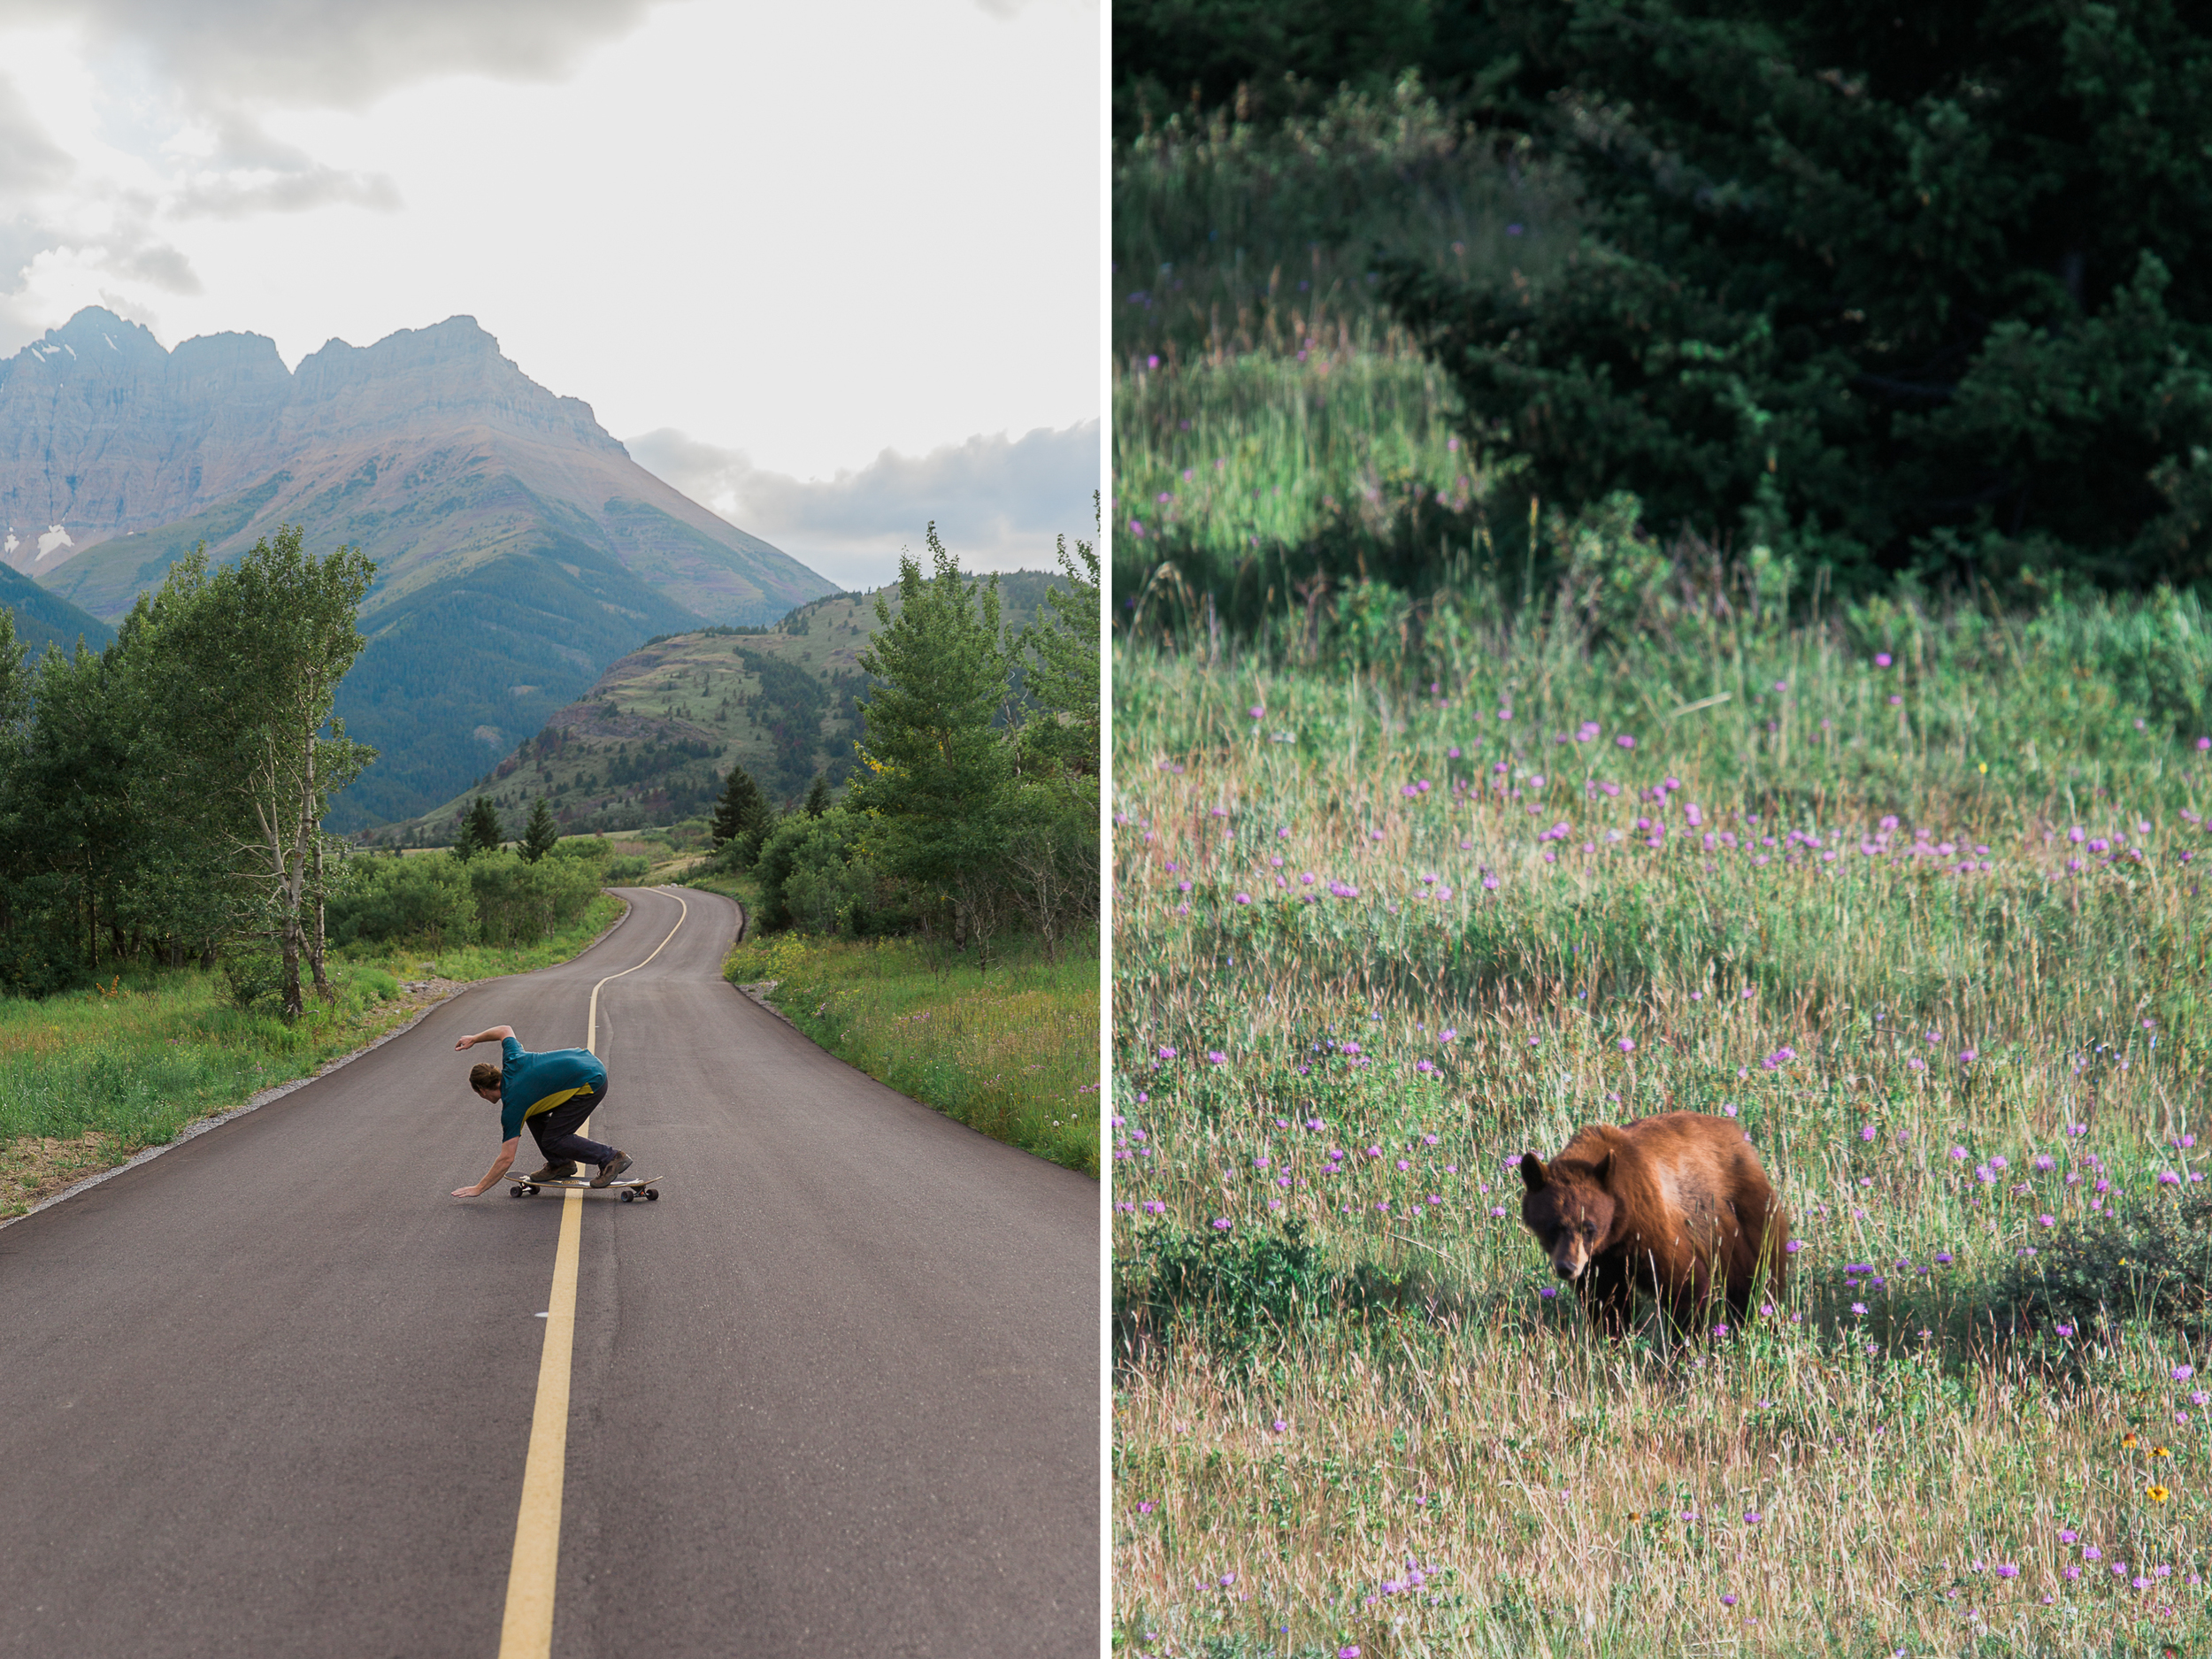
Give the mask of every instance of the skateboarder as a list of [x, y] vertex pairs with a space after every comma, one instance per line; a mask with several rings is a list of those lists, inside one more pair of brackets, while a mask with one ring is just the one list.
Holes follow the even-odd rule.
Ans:
[[603, 1064], [589, 1050], [578, 1048], [534, 1053], [523, 1049], [511, 1026], [498, 1025], [457, 1041], [457, 1050], [465, 1050], [480, 1042], [501, 1041], [503, 1065], [477, 1064], [470, 1071], [470, 1087], [481, 1099], [501, 1105], [502, 1148], [488, 1172], [476, 1186], [454, 1190], [456, 1198], [480, 1195], [499, 1183], [515, 1161], [522, 1126], [526, 1121], [547, 1163], [531, 1179], [554, 1180], [574, 1176], [579, 1158], [600, 1166], [592, 1187], [605, 1187], [632, 1165], [632, 1160], [621, 1151], [586, 1139], [576, 1133], [606, 1095], [607, 1076]]

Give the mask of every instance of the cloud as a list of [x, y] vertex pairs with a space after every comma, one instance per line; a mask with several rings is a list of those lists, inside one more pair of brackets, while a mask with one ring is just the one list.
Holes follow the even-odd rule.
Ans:
[[24, 192], [53, 187], [67, 180], [76, 169], [73, 158], [61, 148], [25, 112], [18, 88], [5, 75], [0, 75], [0, 191], [15, 197]]
[[185, 256], [173, 247], [157, 244], [141, 248], [113, 262], [115, 269], [120, 273], [161, 289], [180, 295], [194, 295], [202, 291], [202, 283]]
[[914, 458], [887, 449], [864, 469], [839, 472], [831, 480], [806, 480], [755, 467], [744, 453], [707, 444], [664, 428], [626, 442], [637, 463], [703, 504], [849, 588], [874, 587], [895, 579], [901, 549], [920, 552], [931, 521], [965, 569], [1051, 569], [1057, 536], [1092, 538], [1094, 494], [1100, 487], [1100, 422], [1092, 420], [1058, 430], [1037, 429], [1015, 441], [1004, 434], [979, 435]]
[[621, 35], [642, 20], [651, 0], [0, 0], [0, 27], [63, 25], [79, 31], [92, 48], [143, 59], [155, 74], [196, 99], [217, 105], [364, 107], [394, 88], [441, 75], [473, 73], [507, 80], [558, 80], [588, 49]]

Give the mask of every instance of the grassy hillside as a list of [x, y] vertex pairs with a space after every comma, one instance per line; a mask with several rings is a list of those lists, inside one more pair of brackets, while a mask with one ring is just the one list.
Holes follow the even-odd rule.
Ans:
[[[617, 661], [573, 702], [552, 710], [540, 731], [436, 809], [365, 835], [371, 843], [445, 843], [478, 793], [492, 796], [511, 833], [518, 834], [534, 800], [547, 796], [565, 832], [580, 833], [672, 824], [708, 816], [732, 764], [744, 764], [773, 799], [795, 803], [819, 772], [840, 787], [854, 764], [853, 742], [860, 733], [856, 701], [866, 687], [857, 660], [876, 628], [875, 595], [841, 595], [804, 605], [771, 628], [715, 627], [660, 637]], [[1010, 637], [1028, 625], [1056, 576], [1023, 571], [999, 576], [1002, 627]], [[417, 695], [446, 695], [442, 681]], [[895, 612], [897, 595], [883, 595]]]
[[80, 638], [95, 649], [104, 649], [115, 636], [110, 625], [39, 588], [34, 581], [5, 565], [0, 565], [0, 604], [12, 615], [16, 638], [28, 644], [35, 657], [50, 642], [73, 649]]

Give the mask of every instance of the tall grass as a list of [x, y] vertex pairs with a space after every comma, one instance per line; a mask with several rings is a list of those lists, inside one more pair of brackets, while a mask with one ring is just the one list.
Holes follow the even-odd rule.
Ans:
[[1179, 365], [1257, 352], [1290, 356], [1312, 349], [1401, 349], [1405, 339], [1377, 303], [1372, 266], [1378, 251], [1430, 260], [1486, 285], [1548, 271], [1572, 243], [1578, 228], [1575, 194], [1566, 176], [1513, 137], [1483, 134], [1448, 119], [1409, 75], [1385, 98], [1344, 90], [1316, 110], [1274, 122], [1246, 122], [1228, 110], [1197, 118], [1179, 115], [1116, 150], [1112, 184], [1113, 330], [1117, 364]]
[[[1116, 661], [1115, 1624], [1133, 1653], [2143, 1652], [2211, 1636], [2212, 1428], [2202, 1354], [2170, 1325], [2135, 1317], [2127, 1263], [2114, 1270], [2110, 1340], [2024, 1310], [2018, 1287], [2101, 1218], [2197, 1191], [2212, 1033], [2212, 933], [2199, 878], [2212, 853], [2212, 743], [2187, 700], [2212, 647], [2191, 603], [2050, 611], [2039, 621], [1892, 603], [1794, 629], [1776, 619], [1602, 640], [1471, 593], [1380, 641], [1364, 666], [1305, 667], [1229, 641], [1179, 655], [1125, 639]], [[1671, 1110], [1734, 1116], [1755, 1144], [1802, 1240], [1788, 1289], [1725, 1340], [1684, 1340], [1651, 1325], [1619, 1346], [1594, 1338], [1522, 1226], [1510, 1156], [1557, 1150], [1577, 1126]]]
[[906, 940], [837, 941], [785, 933], [749, 940], [733, 949], [724, 970], [733, 984], [775, 980], [774, 1001], [799, 1029], [834, 1055], [889, 1086], [992, 1137], [1094, 1178], [1099, 1172], [1098, 972], [1095, 952], [1074, 951], [1056, 963], [1015, 958], [987, 970], [946, 961], [926, 942]]
[[1384, 98], [1351, 91], [1277, 123], [1179, 116], [1117, 150], [1113, 175], [1114, 495], [1109, 516], [1115, 589], [1125, 618], [1159, 573], [1178, 602], [1241, 620], [1296, 605], [1316, 574], [1391, 580], [1406, 588], [1475, 546], [1485, 498], [1510, 470], [1479, 461], [1455, 434], [1463, 422], [1447, 375], [1423, 359], [1377, 298], [1378, 255], [1425, 260], [1479, 288], [1505, 288], [1550, 273], [1579, 239], [1578, 209], [1569, 180], [1522, 142], [1450, 121], [1410, 78]]

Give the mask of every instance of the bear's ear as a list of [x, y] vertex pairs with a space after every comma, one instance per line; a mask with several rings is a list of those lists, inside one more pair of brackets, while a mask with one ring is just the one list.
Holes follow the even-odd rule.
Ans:
[[1544, 1166], [1534, 1153], [1525, 1153], [1518, 1167], [1527, 1188], [1532, 1192], [1540, 1190], [1547, 1183], [1548, 1176]]
[[1594, 1178], [1601, 1187], [1609, 1187], [1609, 1178], [1615, 1167], [1615, 1151], [1609, 1146], [1603, 1157], [1597, 1162], [1594, 1170]]

